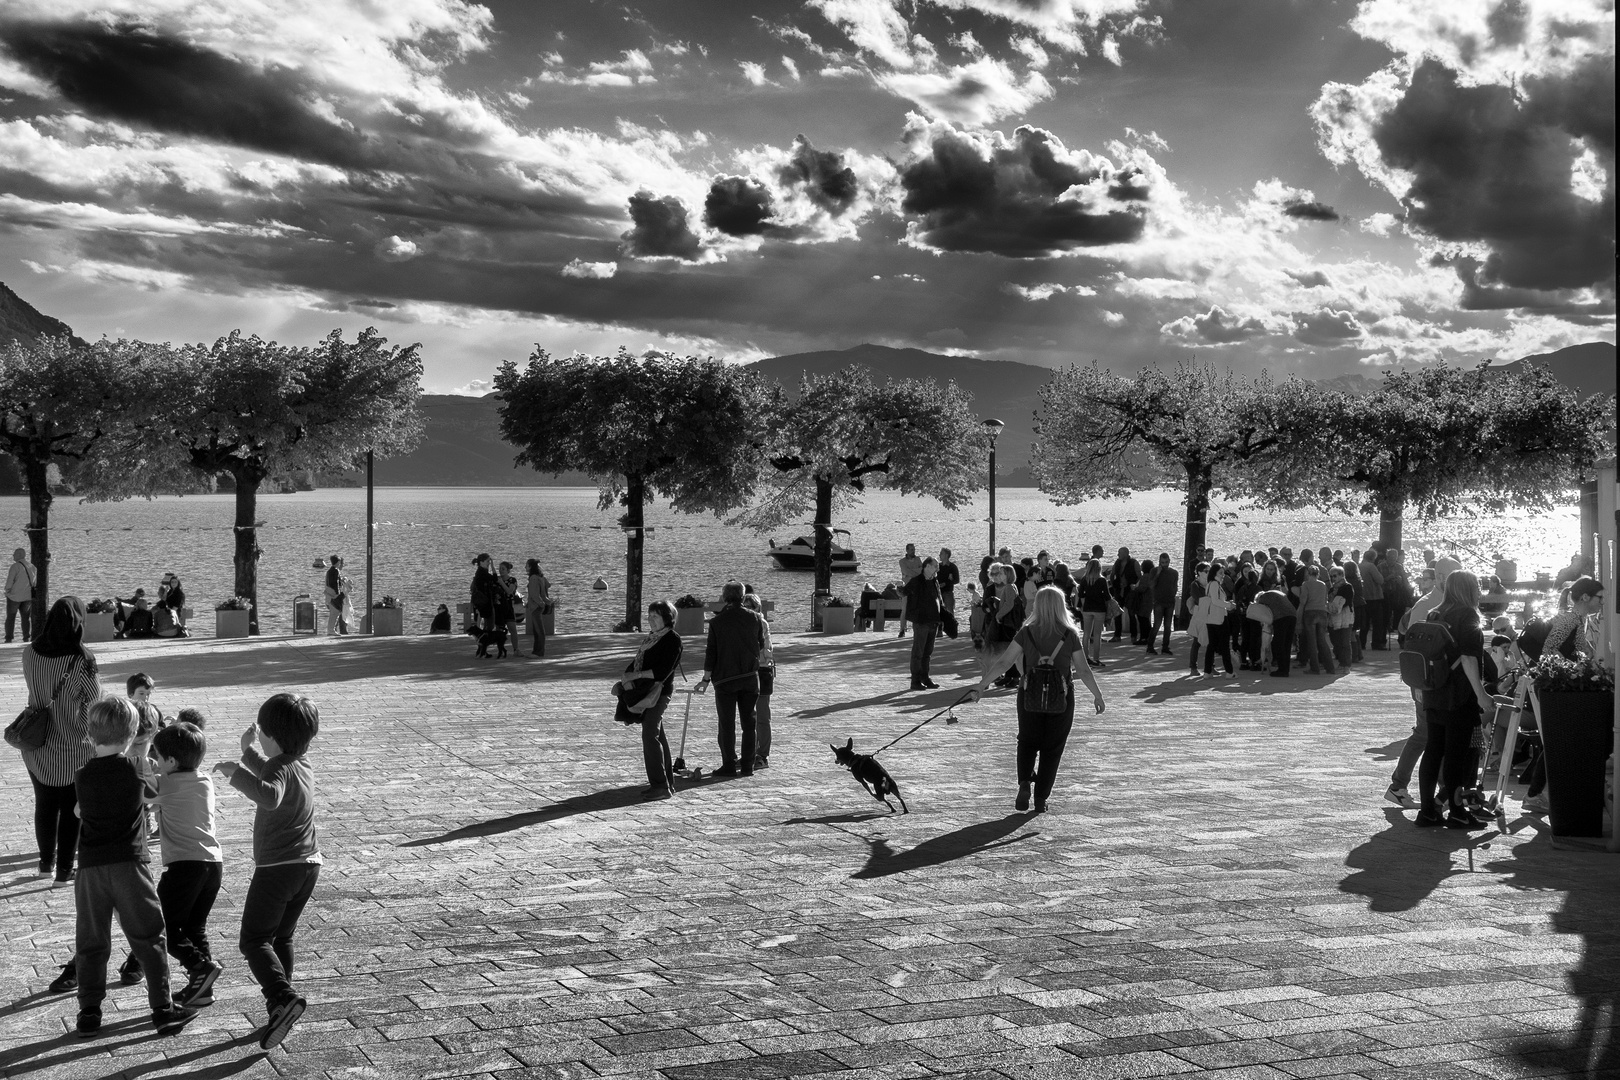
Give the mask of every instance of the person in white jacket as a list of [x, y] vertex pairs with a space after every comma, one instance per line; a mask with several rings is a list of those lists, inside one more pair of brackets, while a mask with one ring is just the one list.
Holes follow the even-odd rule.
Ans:
[[1203, 623], [1202, 638], [1205, 644], [1204, 676], [1212, 675], [1215, 656], [1217, 652], [1222, 656], [1226, 675], [1235, 674], [1230, 649], [1230, 634], [1227, 618], [1232, 605], [1223, 585], [1223, 569], [1220, 563], [1213, 563], [1206, 573], [1204, 596], [1200, 599], [1195, 616]]
[[6, 584], [6, 610], [5, 643], [13, 642], [15, 626], [19, 612], [21, 617], [23, 640], [28, 642], [32, 637], [32, 598], [37, 576], [35, 569], [28, 561], [26, 550], [18, 548], [14, 550], [14, 561], [9, 568]]

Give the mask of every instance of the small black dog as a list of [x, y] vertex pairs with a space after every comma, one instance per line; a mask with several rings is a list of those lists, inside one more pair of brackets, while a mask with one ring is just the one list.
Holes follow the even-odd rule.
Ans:
[[507, 652], [506, 643], [508, 635], [505, 629], [497, 627], [483, 632], [478, 636], [478, 646], [475, 656], [479, 658], [490, 658], [489, 650], [491, 646], [497, 647], [498, 653], [498, 658], [507, 658]]
[[843, 748], [829, 743], [838, 765], [848, 768], [865, 789], [892, 812], [893, 807], [885, 796], [892, 794], [900, 803], [903, 812], [908, 814], [909, 810], [895, 781], [874, 756], [854, 752], [852, 737]]

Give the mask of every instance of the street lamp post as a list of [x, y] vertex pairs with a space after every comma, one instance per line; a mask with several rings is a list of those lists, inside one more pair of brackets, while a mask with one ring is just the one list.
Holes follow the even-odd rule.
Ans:
[[982, 422], [989, 441], [988, 484], [989, 555], [993, 557], [996, 553], [995, 528], [996, 515], [995, 504], [996, 480], [995, 451], [996, 440], [1005, 425], [1000, 419], [988, 418]]

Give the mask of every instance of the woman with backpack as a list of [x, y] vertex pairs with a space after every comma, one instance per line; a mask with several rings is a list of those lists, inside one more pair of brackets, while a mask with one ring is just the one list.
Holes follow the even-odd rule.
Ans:
[[[1460, 830], [1482, 829], [1488, 824], [1474, 817], [1461, 800], [1471, 781], [1470, 745], [1484, 713], [1496, 707], [1483, 683], [1484, 641], [1479, 610], [1480, 591], [1477, 577], [1466, 570], [1453, 570], [1444, 580], [1444, 600], [1427, 616], [1423, 633], [1413, 624], [1408, 631], [1408, 647], [1424, 652], [1431, 633], [1427, 624], [1438, 624], [1444, 630], [1432, 636], [1438, 647], [1429, 650], [1446, 670], [1440, 687], [1423, 692], [1428, 735], [1419, 766], [1420, 810], [1415, 821], [1418, 827], [1442, 826]], [[1403, 656], [1403, 679], [1408, 664]]]
[[1077, 676], [1092, 693], [1095, 712], [1101, 714], [1105, 708], [1103, 696], [1085, 657], [1082, 642], [1060, 590], [1047, 585], [1037, 592], [1032, 616], [1018, 632], [1008, 649], [990, 665], [977, 687], [970, 691], [970, 700], [978, 701], [996, 675], [1021, 663], [1023, 670], [1017, 701], [1018, 729], [1017, 752], [1018, 786], [1015, 810], [1029, 811], [1032, 795], [1036, 813], [1046, 812], [1056, 773], [1073, 723], [1075, 707], [1073, 676]]

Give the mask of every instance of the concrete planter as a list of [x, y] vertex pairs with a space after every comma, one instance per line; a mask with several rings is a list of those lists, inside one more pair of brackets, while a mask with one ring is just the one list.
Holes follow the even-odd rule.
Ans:
[[705, 631], [705, 609], [701, 608], [675, 608], [675, 621], [674, 628], [677, 634], [684, 638], [704, 636]]
[[83, 640], [87, 642], [103, 642], [113, 640], [115, 634], [114, 615], [110, 612], [86, 613], [83, 625]]
[[399, 636], [403, 634], [404, 609], [400, 608], [373, 608], [370, 613], [371, 617], [371, 631], [374, 636]]
[[832, 634], [850, 634], [854, 632], [854, 625], [855, 609], [851, 607], [833, 607], [829, 606], [821, 608], [822, 628], [825, 633]]
[[216, 638], [244, 638], [249, 636], [251, 611], [246, 610], [224, 609], [216, 609]]

